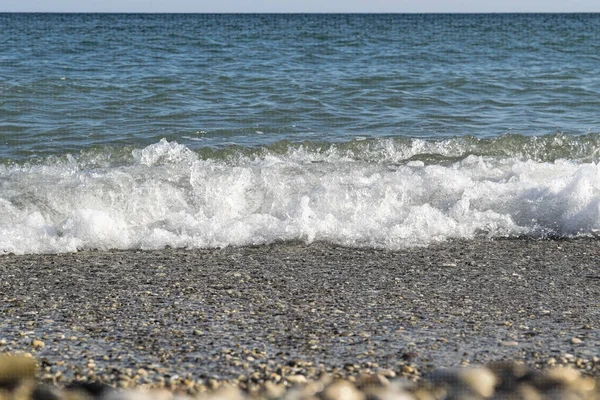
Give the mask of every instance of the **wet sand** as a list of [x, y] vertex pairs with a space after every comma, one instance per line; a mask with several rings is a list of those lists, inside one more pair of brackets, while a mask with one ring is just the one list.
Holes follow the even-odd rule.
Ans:
[[264, 380], [281, 373], [302, 374], [310, 379], [324, 372], [345, 377], [363, 371], [391, 370], [413, 379], [435, 368], [486, 363], [505, 359], [520, 360], [535, 368], [568, 363], [587, 375], [600, 376], [600, 242], [596, 239], [560, 240], [509, 240], [450, 241], [434, 246], [393, 251], [347, 248], [326, 244], [277, 244], [269, 246], [199, 250], [119, 251], [50, 255], [0, 256], [0, 352], [30, 352], [40, 361], [44, 381], [64, 382], [87, 377], [116, 385], [128, 380], [138, 385], [173, 378], [207, 382], [214, 380]]

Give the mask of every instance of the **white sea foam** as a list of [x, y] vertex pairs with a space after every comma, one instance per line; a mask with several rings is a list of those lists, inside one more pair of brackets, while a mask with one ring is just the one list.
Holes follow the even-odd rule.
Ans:
[[133, 162], [90, 168], [74, 158], [31, 165], [0, 166], [0, 253], [27, 253], [68, 252], [84, 249], [153, 249], [166, 247], [207, 247], [252, 245], [291, 240], [311, 241], [322, 240], [350, 246], [373, 246], [393, 249], [453, 238], [472, 238], [478, 236], [547, 235], [566, 236], [595, 234], [600, 228], [600, 167], [598, 163], [565, 160], [537, 161], [514, 157], [467, 156], [457, 161], [433, 164], [415, 160], [397, 163], [363, 160], [335, 151], [317, 152], [294, 148], [283, 154], [268, 152], [258, 156], [241, 156], [222, 159], [203, 159], [182, 144], [163, 141], [133, 152]]

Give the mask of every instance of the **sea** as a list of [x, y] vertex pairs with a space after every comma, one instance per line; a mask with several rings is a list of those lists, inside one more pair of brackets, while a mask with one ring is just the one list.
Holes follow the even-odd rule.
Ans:
[[456, 239], [597, 237], [600, 229], [600, 14], [26, 14], [0, 13], [0, 254], [53, 253], [117, 249], [204, 248], [322, 241], [344, 246], [398, 249]]

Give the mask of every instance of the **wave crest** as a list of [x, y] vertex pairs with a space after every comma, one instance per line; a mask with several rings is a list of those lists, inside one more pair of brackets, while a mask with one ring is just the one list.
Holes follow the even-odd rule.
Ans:
[[[287, 146], [283, 149], [266, 149], [238, 151], [209, 157], [178, 143], [162, 140], [143, 149], [131, 150], [117, 162], [93, 152], [33, 164], [0, 166], [0, 253], [26, 253], [67, 252], [85, 249], [151, 249], [166, 247], [215, 247], [265, 244], [277, 241], [326, 241], [349, 246], [368, 246], [394, 249], [454, 238], [494, 237], [528, 235], [533, 237], [595, 235], [600, 229], [600, 167], [597, 161], [597, 137], [574, 138], [557, 135], [538, 139], [507, 137], [487, 139], [463, 138], [437, 142], [390, 140], [352, 142], [315, 150], [306, 145]], [[562, 154], [566, 145], [570, 154], [584, 154], [575, 160], [556, 156]], [[516, 146], [520, 151], [498, 149], [508, 147], [506, 143]]]

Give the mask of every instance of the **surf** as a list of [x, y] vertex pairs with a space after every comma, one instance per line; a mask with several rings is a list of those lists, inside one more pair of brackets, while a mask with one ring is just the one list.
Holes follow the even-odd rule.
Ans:
[[408, 246], [423, 246], [444, 240], [527, 236], [532, 237], [572, 237], [596, 235], [600, 230], [600, 167], [596, 159], [597, 147], [576, 146], [578, 159], [527, 154], [530, 143], [506, 156], [492, 150], [501, 139], [487, 143], [488, 154], [476, 154], [472, 145], [458, 151], [454, 141], [421, 143], [414, 140], [395, 152], [393, 148], [401, 142], [348, 143], [320, 148], [292, 144], [272, 151], [266, 148], [208, 155], [176, 142], [163, 140], [143, 148], [131, 150], [111, 161], [110, 154], [100, 152], [49, 158], [32, 163], [0, 165], [0, 253], [55, 253], [94, 249], [158, 249], [166, 247], [203, 248], [268, 244], [279, 241], [324, 241], [346, 246], [396, 249]]

